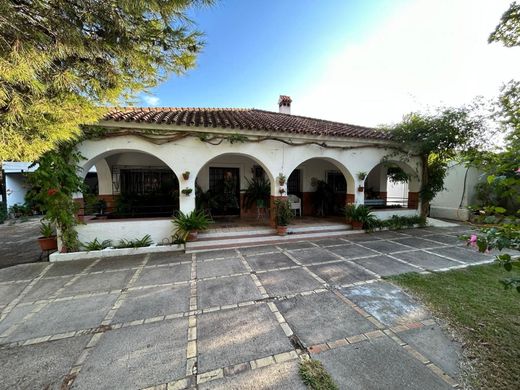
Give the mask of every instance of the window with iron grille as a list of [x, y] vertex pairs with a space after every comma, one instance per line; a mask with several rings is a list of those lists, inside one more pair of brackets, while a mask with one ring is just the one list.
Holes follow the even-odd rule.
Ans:
[[299, 169], [295, 169], [291, 174], [288, 179], [287, 184], [287, 188], [288, 194], [293, 194], [298, 195], [301, 191], [301, 173]]
[[332, 187], [333, 191], [336, 193], [346, 193], [347, 188], [346, 181], [344, 176], [341, 172], [337, 171], [328, 171], [327, 174], [327, 181], [328, 185]]

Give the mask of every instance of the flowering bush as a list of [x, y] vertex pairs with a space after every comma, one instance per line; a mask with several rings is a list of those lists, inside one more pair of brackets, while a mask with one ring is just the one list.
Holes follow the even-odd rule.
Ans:
[[[468, 246], [476, 247], [481, 252], [488, 252], [493, 249], [497, 249], [501, 251], [504, 249], [511, 249], [520, 251], [520, 225], [516, 224], [507, 224], [495, 227], [483, 229], [481, 231], [481, 235], [474, 234], [470, 236], [463, 236], [462, 238], [467, 240]], [[508, 253], [501, 253], [496, 256], [496, 260], [509, 272], [513, 270], [513, 262], [518, 260]], [[506, 289], [515, 288], [520, 292], [520, 276], [513, 276], [513, 277], [505, 279], [501, 281], [504, 285]]]

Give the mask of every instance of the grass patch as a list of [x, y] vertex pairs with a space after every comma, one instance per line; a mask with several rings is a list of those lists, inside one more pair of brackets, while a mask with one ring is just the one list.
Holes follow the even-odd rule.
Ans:
[[424, 302], [436, 316], [447, 321], [454, 330], [461, 336], [465, 343], [465, 354], [473, 370], [467, 373], [470, 384], [476, 388], [500, 388], [505, 389], [516, 388], [520, 382], [520, 295], [516, 290], [505, 290], [499, 280], [520, 274], [520, 265], [517, 261], [513, 267], [513, 271], [509, 273], [497, 264], [474, 266], [464, 269], [426, 275], [414, 274], [406, 274], [387, 278], [406, 288]]
[[303, 361], [300, 365], [299, 372], [301, 377], [303, 381], [310, 389], [317, 390], [337, 390], [338, 386], [334, 382], [332, 378], [321, 363], [316, 360], [310, 359]]

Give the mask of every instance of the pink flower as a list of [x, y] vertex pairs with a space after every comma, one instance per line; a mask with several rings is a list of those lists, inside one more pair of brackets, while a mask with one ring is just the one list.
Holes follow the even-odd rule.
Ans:
[[469, 241], [468, 242], [469, 245], [475, 247], [477, 246], [477, 235], [473, 234], [472, 234]]
[[520, 174], [520, 166], [515, 172], [518, 174]]

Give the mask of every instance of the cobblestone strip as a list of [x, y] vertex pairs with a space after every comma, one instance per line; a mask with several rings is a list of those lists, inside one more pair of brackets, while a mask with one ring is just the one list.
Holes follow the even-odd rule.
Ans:
[[36, 283], [41, 280], [48, 271], [53, 265], [53, 263], [46, 266], [22, 291], [21, 293], [6, 306], [4, 308], [1, 312], [0, 317], [0, 323], [11, 311], [20, 301], [23, 297], [27, 295], [29, 291], [33, 288]]
[[[256, 274], [256, 273], [245, 259], [244, 255], [237, 249], [235, 249], [242, 263], [248, 272], [254, 283], [261, 295], [263, 299], [265, 299], [269, 298], [269, 296], [260, 281]], [[226, 305], [230, 307], [236, 305]], [[205, 309], [206, 313], [209, 309]], [[274, 253], [279, 253], [277, 252], [271, 252]], [[246, 305], [241, 305], [244, 306]]]
[[40, 311], [51, 302], [61, 294], [65, 289], [81, 277], [88, 273], [89, 270], [98, 263], [102, 259], [97, 259], [89, 265], [83, 269], [83, 271], [74, 276], [70, 281], [49, 296], [49, 300], [46, 302], [41, 304], [37, 304], [30, 313], [29, 313], [20, 320], [12, 325], [0, 335], [0, 345], [3, 340], [15, 331], [19, 325], [27, 321]]
[[196, 253], [192, 253], [192, 258], [190, 278], [190, 297], [189, 306], [188, 329], [187, 340], [188, 338], [186, 353], [186, 376], [189, 377], [197, 374], [198, 368], [198, 359], [197, 336], [197, 313], [198, 309], [197, 298], [197, 268]]
[[78, 358], [73, 365], [63, 382], [61, 387], [63, 390], [68, 389], [71, 387], [77, 376], [80, 372], [86, 360], [106, 331], [117, 328], [110, 325], [111, 322], [116, 312], [127, 297], [128, 292], [128, 288], [132, 286], [137, 280], [149, 260], [151, 255], [147, 254], [139, 265], [131, 278], [122, 290], [121, 290], [119, 295], [112, 307], [105, 316], [100, 325]]

